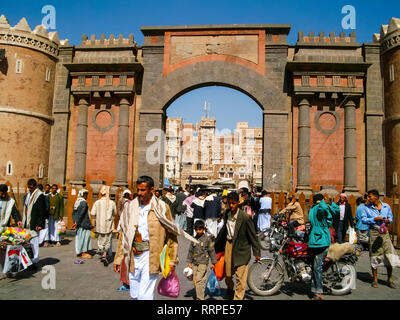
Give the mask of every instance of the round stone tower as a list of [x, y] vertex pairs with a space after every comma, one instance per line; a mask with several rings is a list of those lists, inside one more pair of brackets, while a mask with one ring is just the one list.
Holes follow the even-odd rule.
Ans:
[[57, 32], [48, 33], [43, 25], [39, 25], [32, 31], [24, 17], [12, 28], [3, 14], [0, 18], [0, 130], [1, 134], [0, 143], [0, 183], [4, 183], [8, 179], [15, 188], [18, 182], [22, 188], [29, 178], [34, 178], [41, 183], [47, 183], [51, 126], [53, 122], [52, 112], [55, 72], [58, 53], [59, 40]]
[[400, 19], [392, 18], [388, 25], [382, 25], [380, 36], [375, 35], [375, 40], [379, 40], [381, 44], [382, 75], [384, 84], [384, 99], [385, 119], [384, 123], [385, 137], [386, 161], [386, 194], [390, 196], [394, 194], [400, 195]]

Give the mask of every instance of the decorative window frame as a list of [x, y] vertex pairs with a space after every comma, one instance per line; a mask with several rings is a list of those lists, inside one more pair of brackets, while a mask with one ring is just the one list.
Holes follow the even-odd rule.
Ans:
[[46, 70], [45, 76], [45, 80], [46, 82], [50, 82], [51, 78], [51, 68], [47, 67]]
[[389, 67], [389, 82], [394, 82], [395, 80], [395, 68], [394, 64], [390, 64]]
[[41, 179], [43, 179], [44, 173], [44, 166], [45, 165], [41, 164], [39, 166], [38, 178]]
[[6, 165], [6, 176], [12, 176], [13, 174], [13, 165], [11, 161], [8, 161]]
[[22, 59], [17, 59], [16, 62], [15, 69], [15, 73], [20, 74], [22, 74], [23, 67], [23, 63]]
[[[113, 111], [102, 107], [94, 112], [93, 111], [92, 120], [92, 125], [95, 129], [103, 134], [108, 131], [114, 126], [115, 122], [115, 116]], [[104, 127], [100, 127], [96, 122], [96, 118], [99, 113], [101, 113], [102, 112], [106, 112], [111, 116], [111, 120], [110, 124]]]
[[[336, 131], [340, 128], [340, 124], [341, 120], [339, 114], [335, 111], [331, 111], [325, 110], [323, 111], [318, 111], [315, 116], [314, 121], [316, 128], [326, 136], [328, 137], [330, 135]], [[326, 130], [328, 129], [324, 129], [320, 126], [319, 121], [320, 117], [324, 114], [330, 114], [334, 117], [336, 121], [335, 125], [332, 129]]]

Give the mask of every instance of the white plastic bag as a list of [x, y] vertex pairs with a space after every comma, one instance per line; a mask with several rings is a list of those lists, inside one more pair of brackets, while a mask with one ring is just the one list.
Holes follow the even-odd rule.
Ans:
[[24, 270], [32, 264], [32, 263], [24, 247], [20, 245], [8, 245], [6, 251], [6, 255], [4, 264], [3, 269], [3, 273], [16, 273]]
[[8, 245], [6, 251], [6, 255], [4, 264], [3, 269], [3, 273], [6, 273], [5, 274], [9, 272], [14, 273], [16, 273], [20, 271], [20, 254], [22, 246], [18, 245]]
[[351, 227], [349, 227], [349, 243], [353, 244], [357, 243], [357, 235], [355, 229]]
[[57, 234], [60, 235], [64, 235], [66, 232], [66, 226], [64, 222], [65, 221], [60, 221], [58, 222], [57, 223]]

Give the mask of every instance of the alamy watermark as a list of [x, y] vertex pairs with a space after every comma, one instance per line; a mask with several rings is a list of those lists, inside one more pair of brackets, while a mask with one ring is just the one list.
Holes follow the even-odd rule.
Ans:
[[345, 30], [351, 29], [354, 30], [356, 29], [356, 10], [354, 6], [350, 5], [346, 5], [342, 7], [342, 9], [341, 13], [346, 15], [342, 18], [342, 28]]
[[56, 28], [56, 10], [54, 6], [50, 5], [46, 5], [42, 7], [42, 11], [40, 12], [45, 15], [42, 19], [42, 24], [45, 26], [46, 30], [55, 30]]
[[41, 284], [42, 288], [43, 289], [48, 290], [50, 289], [55, 290], [56, 288], [56, 271], [55, 267], [50, 265], [47, 265], [43, 267], [41, 273], [46, 275], [42, 278]]

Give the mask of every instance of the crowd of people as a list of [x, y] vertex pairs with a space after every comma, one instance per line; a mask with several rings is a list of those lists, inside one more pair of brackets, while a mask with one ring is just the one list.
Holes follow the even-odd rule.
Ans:
[[[137, 193], [133, 194], [126, 188], [116, 203], [110, 199], [110, 188], [103, 185], [98, 196], [90, 211], [87, 201], [89, 190], [81, 189], [73, 208], [73, 227], [76, 231], [75, 247], [77, 258], [91, 259], [93, 231], [97, 234], [97, 253], [105, 267], [110, 263], [115, 216], [119, 216], [118, 231], [118, 245], [113, 263], [113, 270], [120, 274], [121, 286], [118, 291], [129, 291], [131, 299], [148, 300], [154, 299], [155, 286], [160, 269], [160, 254], [166, 244], [168, 250], [170, 275], [174, 272], [178, 261], [178, 236], [183, 236], [191, 242], [186, 259], [187, 266], [192, 270], [196, 299], [205, 299], [205, 287], [210, 269], [214, 269], [218, 257], [224, 256], [224, 271], [228, 299], [244, 300], [249, 263], [252, 254], [258, 261], [262, 255], [256, 233], [265, 233], [271, 223], [272, 199], [267, 191], [252, 193], [246, 188], [241, 188], [237, 191], [224, 191], [202, 189], [185, 191], [181, 186], [175, 191], [170, 187], [155, 191], [153, 178], [143, 175], [136, 183]], [[396, 288], [392, 278], [392, 268], [397, 267], [399, 262], [387, 230], [389, 224], [393, 222], [393, 215], [389, 205], [381, 201], [377, 190], [370, 190], [365, 196], [357, 199], [357, 210], [354, 218], [346, 194], [342, 193], [337, 204], [320, 194], [314, 195], [308, 218], [312, 227], [309, 238], [309, 246], [315, 256], [311, 289], [316, 299], [323, 299], [322, 264], [327, 255], [329, 246], [334, 242], [344, 243], [348, 228], [355, 228], [358, 240], [370, 253], [373, 280], [371, 286], [378, 287], [377, 268], [383, 266], [387, 267], [387, 283], [390, 288]], [[0, 184], [0, 227], [9, 226], [11, 216], [17, 226], [36, 232], [37, 236], [31, 239], [33, 269], [39, 260], [39, 246], [61, 245], [61, 239], [56, 228], [64, 216], [64, 200], [57, 185], [40, 186], [33, 178], [27, 182], [28, 191], [24, 198], [22, 215], [17, 209], [14, 200], [7, 195], [8, 187]], [[286, 207], [281, 209], [280, 213], [289, 213], [289, 234], [294, 235], [299, 230], [304, 230], [306, 221], [303, 210], [296, 196], [292, 194]]]

